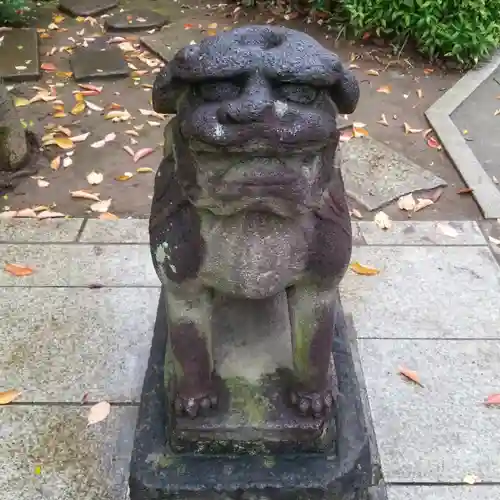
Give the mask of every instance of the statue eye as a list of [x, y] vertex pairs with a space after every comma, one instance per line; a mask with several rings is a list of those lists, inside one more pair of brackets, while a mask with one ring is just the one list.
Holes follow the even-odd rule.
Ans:
[[318, 96], [318, 89], [315, 88], [308, 85], [300, 84], [296, 84], [286, 83], [281, 85], [276, 88], [278, 96], [282, 99], [301, 104], [309, 104], [313, 102]]
[[197, 93], [203, 100], [213, 102], [218, 102], [237, 98], [241, 92], [241, 87], [234, 82], [230, 81], [218, 81], [216, 82], [208, 82], [202, 83], [197, 86]]

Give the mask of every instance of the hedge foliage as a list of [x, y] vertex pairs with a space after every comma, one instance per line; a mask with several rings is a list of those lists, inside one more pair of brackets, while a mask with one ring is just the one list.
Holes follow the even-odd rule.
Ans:
[[381, 37], [395, 39], [400, 41], [409, 40], [413, 41], [421, 52], [433, 58], [440, 57], [455, 59], [464, 66], [473, 66], [480, 60], [488, 56], [500, 43], [500, 0], [340, 0], [349, 18], [347, 25], [355, 30], [358, 35], [368, 32]]
[[27, 0], [0, 0], [0, 26], [23, 25], [34, 19], [34, 2]]

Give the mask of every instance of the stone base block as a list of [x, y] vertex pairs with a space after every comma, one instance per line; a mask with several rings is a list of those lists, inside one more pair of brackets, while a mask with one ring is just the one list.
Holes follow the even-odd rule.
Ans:
[[362, 391], [355, 366], [357, 354], [351, 348], [352, 335], [342, 314], [339, 321], [334, 349], [334, 360], [338, 378], [340, 395], [338, 399], [337, 418], [338, 435], [334, 449], [319, 453], [304, 453], [262, 454], [257, 450], [252, 454], [244, 455], [212, 454], [191, 452], [179, 454], [174, 453], [168, 443], [169, 438], [165, 407], [164, 372], [164, 362], [167, 331], [163, 293], [159, 305], [149, 364], [144, 383], [131, 463], [129, 484], [131, 500], [202, 499], [262, 499], [293, 500], [297, 499], [364, 500], [369, 498], [377, 461], [370, 440], [373, 435], [362, 401]]

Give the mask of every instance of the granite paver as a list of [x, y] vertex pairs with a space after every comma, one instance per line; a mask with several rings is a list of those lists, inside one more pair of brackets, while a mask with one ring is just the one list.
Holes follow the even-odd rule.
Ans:
[[[160, 284], [152, 267], [147, 232], [147, 219], [108, 221], [75, 219], [56, 221], [5, 221], [1, 222], [0, 260], [33, 266], [34, 274], [20, 279], [0, 271], [0, 344], [0, 390], [19, 388], [24, 392], [16, 403], [0, 408], [0, 500], [68, 500], [126, 500], [126, 482], [136, 416], [136, 406], [149, 349]], [[388, 485], [388, 500], [497, 500], [500, 496], [500, 454], [496, 437], [500, 423], [500, 412], [482, 403], [489, 394], [500, 392], [497, 369], [500, 364], [500, 269], [485, 238], [494, 228], [473, 222], [405, 222], [396, 222], [389, 231], [383, 231], [372, 222], [353, 222], [355, 240], [353, 259], [380, 269], [378, 276], [360, 276], [348, 271], [341, 288], [345, 311], [352, 313], [358, 337], [358, 349], [384, 477]], [[113, 403], [110, 417], [95, 426], [86, 427], [87, 406], [78, 405], [86, 392], [89, 404], [105, 398]], [[425, 387], [421, 388], [404, 380], [397, 374], [400, 364], [418, 372]], [[470, 473], [478, 477], [485, 484], [465, 485], [464, 480]], [[97, 283], [105, 288], [89, 289]]]
[[66, 402], [79, 403], [85, 393], [89, 401], [109, 400], [117, 402], [138, 402], [148, 359], [159, 294], [159, 288], [119, 288], [94, 290], [82, 288], [19, 288], [14, 291], [10, 288], [0, 288], [0, 324], [9, 326], [0, 330], [0, 350], [1, 386], [22, 388], [23, 393], [17, 401], [28, 402]]
[[380, 270], [377, 276], [360, 276], [349, 270], [341, 285], [341, 292], [346, 310], [354, 315], [358, 336], [376, 338], [466, 338], [473, 337], [478, 339], [489, 338], [500, 339], [500, 308], [500, 269], [485, 242], [485, 246], [464, 247], [440, 246], [423, 247], [413, 246], [387, 247], [363, 246], [355, 248], [352, 259]]
[[392, 486], [388, 487], [388, 500], [479, 500], [498, 500], [500, 497], [500, 486], [484, 485], [479, 484], [472, 486], [464, 486], [460, 485], [454, 486]]
[[[500, 340], [460, 340], [360, 339], [359, 348], [377, 439], [384, 477], [387, 482], [462, 482], [467, 475], [472, 474], [484, 481], [500, 482], [500, 450], [498, 441], [495, 437], [500, 423], [500, 413], [494, 408], [487, 407], [483, 403], [488, 395], [498, 392], [498, 368], [500, 364]], [[398, 374], [400, 365], [418, 372], [424, 388], [403, 380]], [[450, 298], [450, 308], [455, 304]]]

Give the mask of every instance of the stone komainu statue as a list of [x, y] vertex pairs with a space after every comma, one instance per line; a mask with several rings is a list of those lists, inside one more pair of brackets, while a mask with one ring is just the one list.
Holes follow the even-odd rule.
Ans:
[[212, 325], [211, 321], [214, 293], [255, 300], [286, 290], [291, 324], [294, 384], [288, 399], [303, 414], [326, 415], [334, 403], [335, 388], [331, 386], [331, 355], [335, 321], [339, 309], [338, 285], [350, 261], [352, 239], [350, 220], [340, 169], [334, 161], [339, 139], [335, 116], [354, 112], [360, 94], [357, 81], [336, 56], [307, 35], [278, 26], [247, 26], [213, 36], [179, 51], [158, 76], [153, 88], [153, 107], [159, 113], [176, 114], [165, 129], [165, 156], [156, 175], [150, 222], [150, 244], [155, 268], [165, 289], [169, 324], [169, 349], [175, 365], [175, 411], [195, 417], [200, 411], [216, 407], [219, 398], [213, 383]]

